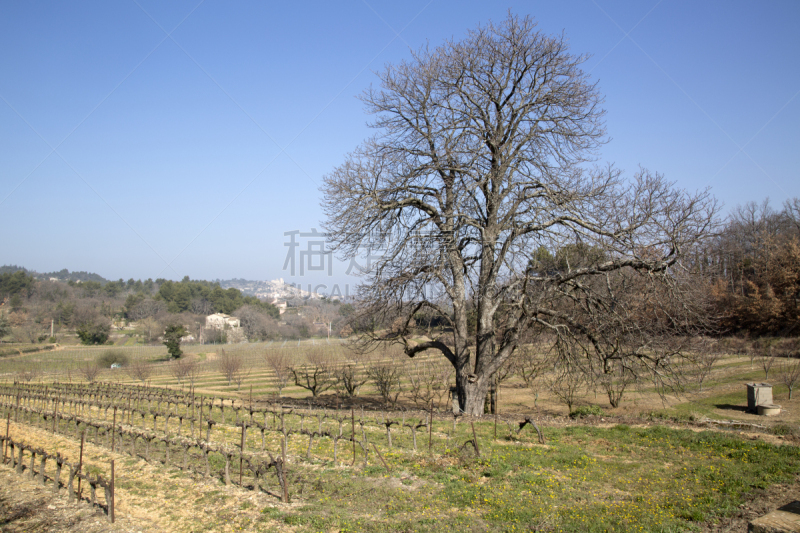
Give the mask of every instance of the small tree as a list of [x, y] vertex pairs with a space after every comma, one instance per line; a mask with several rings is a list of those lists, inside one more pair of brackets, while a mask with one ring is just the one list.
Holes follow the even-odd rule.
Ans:
[[240, 390], [244, 380], [250, 375], [252, 368], [243, 364], [234, 374], [233, 379], [237, 385], [237, 391]]
[[394, 361], [376, 361], [367, 368], [367, 373], [369, 377], [378, 390], [385, 404], [396, 405], [397, 399], [402, 391], [401, 382], [402, 370]]
[[335, 366], [334, 371], [337, 388], [349, 397], [354, 397], [358, 395], [358, 390], [368, 381], [368, 377], [361, 369], [365, 361], [364, 356], [358, 352], [350, 352], [342, 363]]
[[85, 365], [80, 368], [80, 373], [85, 379], [88, 383], [94, 383], [96, 380], [100, 372], [100, 366], [96, 363], [89, 363], [88, 361]]
[[229, 387], [233, 380], [241, 373], [243, 366], [243, 361], [240, 355], [233, 352], [227, 352], [222, 348], [221, 353], [218, 357], [217, 365], [219, 372], [223, 374], [227, 380]]
[[431, 404], [432, 400], [436, 397], [438, 380], [436, 370], [429, 361], [418, 361], [414, 360], [407, 374], [409, 382], [409, 395], [412, 401], [416, 405], [424, 408]]
[[142, 360], [135, 360], [127, 369], [129, 376], [134, 379], [138, 380], [144, 383], [149, 379], [152, 373], [152, 368]]
[[719, 359], [720, 354], [717, 350], [709, 349], [707, 351], [705, 346], [701, 346], [700, 351], [694, 358], [694, 362], [697, 367], [697, 379], [700, 392], [702, 392], [704, 381], [711, 375], [713, 367]]
[[271, 350], [264, 353], [263, 357], [267, 366], [272, 370], [275, 375], [275, 384], [278, 390], [278, 395], [280, 398], [283, 389], [287, 383], [291, 372], [290, 372], [288, 359], [284, 351], [278, 350]]
[[[194, 389], [196, 379], [199, 377], [201, 370], [201, 366], [195, 361], [184, 361], [188, 369], [186, 377], [189, 381], [190, 387]], [[183, 361], [182, 359], [178, 361]]]
[[166, 346], [169, 353], [172, 358], [176, 359], [181, 357], [182, 353], [180, 346], [181, 338], [187, 335], [187, 331], [182, 325], [172, 324], [165, 328], [163, 344]]
[[516, 369], [517, 375], [522, 379], [526, 387], [534, 396], [534, 407], [538, 400], [538, 396], [542, 382], [542, 378], [547, 368], [551, 367], [553, 363], [548, 357], [541, 357], [536, 355], [534, 348], [530, 345], [519, 346], [515, 359]]
[[627, 388], [631, 385], [637, 382], [638, 373], [618, 363], [609, 372], [599, 372], [594, 376], [595, 381], [606, 394], [612, 408], [617, 408], [620, 404]]
[[586, 382], [586, 372], [574, 358], [565, 358], [561, 357], [558, 361], [553, 375], [550, 381], [550, 387], [551, 391], [560, 401], [566, 405], [571, 413], [574, 404], [577, 399], [583, 395], [584, 389]]
[[172, 365], [171, 372], [172, 374], [182, 387], [185, 379], [189, 376], [193, 369], [193, 368], [197, 366], [196, 362], [185, 359], [179, 359]]
[[308, 352], [306, 356], [307, 360], [307, 364], [291, 367], [290, 369], [296, 385], [310, 391], [313, 397], [317, 397], [322, 392], [331, 388], [335, 384], [329, 358], [323, 353], [317, 350], [313, 350]]
[[800, 377], [800, 359], [791, 359], [787, 357], [786, 359], [781, 362], [780, 369], [780, 379], [787, 387], [789, 391], [789, 400], [792, 400], [793, 389]]
[[765, 380], [769, 380], [769, 373], [774, 363], [775, 359], [775, 355], [772, 346], [766, 346], [763, 351], [759, 359], [760, 366], [761, 366], [765, 373]]

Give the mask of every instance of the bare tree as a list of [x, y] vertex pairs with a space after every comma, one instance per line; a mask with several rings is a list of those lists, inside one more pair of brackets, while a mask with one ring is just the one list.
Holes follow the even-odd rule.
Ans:
[[16, 382], [29, 382], [35, 379], [40, 376], [41, 372], [34, 367], [29, 367], [28, 369], [24, 370], [17, 371], [14, 376]]
[[147, 316], [139, 321], [139, 328], [146, 343], [150, 343], [157, 339], [160, 334], [163, 330], [158, 322], [154, 318]]
[[437, 395], [437, 386], [439, 380], [435, 369], [430, 361], [414, 361], [407, 373], [409, 384], [409, 395], [412, 401], [418, 406], [424, 408], [428, 406]]
[[282, 391], [285, 387], [291, 374], [289, 367], [289, 360], [284, 351], [280, 350], [267, 350], [263, 356], [266, 364], [273, 372], [275, 376], [275, 384], [278, 390], [278, 396], [280, 397]]
[[237, 385], [237, 391], [240, 390], [243, 383], [249, 376], [252, 370], [250, 366], [243, 364], [241, 368], [234, 374], [233, 379]]
[[702, 392], [703, 384], [711, 374], [714, 366], [717, 362], [721, 355], [719, 351], [710, 346], [708, 342], [701, 342], [697, 344], [696, 353], [692, 358], [697, 368], [697, 379], [700, 392]]
[[201, 370], [201, 366], [195, 361], [184, 361], [187, 368], [187, 372], [186, 377], [189, 381], [189, 386], [193, 389], [196, 381], [200, 374]]
[[571, 413], [574, 403], [585, 393], [586, 377], [585, 369], [575, 368], [576, 364], [575, 360], [560, 360], [556, 367], [554, 372], [549, 381], [549, 386], [551, 391], [560, 401], [566, 405]]
[[616, 409], [621, 404], [624, 394], [629, 387], [638, 383], [639, 379], [640, 373], [633, 369], [625, 365], [628, 361], [618, 364], [609, 372], [596, 372], [594, 376], [594, 381], [596, 385], [600, 387], [607, 396], [611, 407]]
[[269, 333], [269, 324], [272, 320], [263, 310], [251, 305], [245, 305], [238, 309], [235, 316], [239, 318], [241, 327], [248, 340], [263, 340], [267, 338]]
[[526, 388], [534, 394], [534, 406], [536, 406], [540, 389], [542, 384], [542, 379], [547, 369], [552, 368], [553, 363], [548, 357], [544, 357], [540, 354], [536, 352], [538, 347], [529, 345], [523, 345], [517, 348], [515, 360], [518, 374], [525, 384]]
[[217, 358], [217, 367], [219, 371], [226, 379], [229, 385], [241, 374], [243, 367], [243, 361], [240, 355], [232, 351], [225, 351], [223, 348]]
[[149, 379], [152, 373], [152, 369], [150, 365], [139, 359], [135, 359], [127, 368], [127, 372], [132, 379], [140, 380], [143, 384]]
[[357, 352], [350, 352], [345, 358], [345, 360], [334, 366], [334, 371], [337, 389], [351, 398], [357, 396], [360, 388], [368, 381], [368, 377], [362, 366], [364, 366], [366, 359], [363, 355]]
[[184, 381], [192, 372], [192, 371], [197, 365], [196, 361], [191, 361], [185, 358], [181, 358], [174, 362], [171, 367], [171, 373], [183, 388]]
[[800, 359], [792, 359], [788, 357], [782, 361], [780, 367], [780, 380], [787, 386], [789, 393], [789, 400], [792, 400], [793, 389], [800, 377]]
[[[165, 302], [158, 300], [148, 299], [139, 303], [132, 309], [128, 311], [128, 318], [138, 321], [153, 317], [168, 310]], [[152, 327], [147, 331], [157, 330], [160, 328], [156, 326], [157, 327]]]
[[317, 397], [320, 393], [331, 388], [335, 383], [330, 359], [326, 354], [319, 350], [314, 349], [307, 352], [306, 356], [307, 362], [304, 364], [291, 367], [290, 370], [293, 376], [295, 384], [300, 387], [310, 391], [313, 397]]
[[764, 348], [758, 360], [762, 369], [764, 370], [765, 374], [765, 380], [769, 380], [769, 373], [775, 361], [775, 354], [772, 346], [768, 345], [764, 347]]
[[[585, 58], [570, 54], [565, 38], [542, 35], [532, 20], [511, 16], [503, 22], [478, 28], [459, 41], [417, 51], [411, 59], [379, 72], [382, 88], [367, 90], [362, 97], [378, 133], [359, 147], [323, 180], [325, 226], [332, 248], [347, 259], [369, 254], [373, 259], [359, 290], [361, 320], [354, 320], [363, 343], [397, 342], [409, 357], [430, 349], [441, 353], [454, 368], [459, 406], [464, 412], [480, 416], [493, 377], [511, 355], [529, 328], [580, 338], [603, 359], [630, 357], [642, 360], [651, 378], [664, 379], [672, 354], [650, 349], [613, 350], [619, 338], [605, 338], [594, 329], [615, 303], [604, 282], [616, 271], [641, 272], [643, 284], [674, 286], [682, 255], [712, 228], [717, 205], [706, 192], [693, 195], [675, 189], [661, 176], [641, 169], [630, 182], [612, 167], [589, 169], [587, 164], [606, 140], [599, 92], [580, 67]], [[443, 328], [434, 338], [415, 338], [409, 324], [423, 309], [440, 318]], [[545, 266], [534, 260], [539, 249], [563, 260]], [[589, 309], [598, 309], [597, 316], [585, 321], [579, 315]], [[663, 297], [683, 298], [682, 291], [663, 291]], [[679, 316], [672, 326], [694, 323]], [[596, 250], [602, 253], [580, 254], [581, 250]], [[617, 315], [627, 314], [617, 305]], [[683, 313], [696, 311], [691, 305]]]
[[399, 396], [402, 391], [401, 378], [403, 374], [403, 370], [396, 362], [389, 360], [377, 360], [372, 362], [367, 368], [367, 374], [374, 384], [385, 403], [392, 406], [396, 405]]
[[87, 362], [84, 366], [80, 367], [80, 373], [85, 379], [88, 383], [94, 383], [96, 380], [100, 372], [100, 367], [97, 363], [93, 363]]

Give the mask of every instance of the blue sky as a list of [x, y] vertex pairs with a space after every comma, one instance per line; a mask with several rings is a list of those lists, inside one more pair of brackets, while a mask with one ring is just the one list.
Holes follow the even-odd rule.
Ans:
[[335, 263], [332, 278], [282, 271], [287, 252], [285, 232], [320, 227], [319, 188], [322, 178], [370, 133], [358, 94], [375, 81], [375, 70], [409, 57], [409, 49], [459, 38], [478, 24], [505, 19], [508, 11], [535, 17], [543, 33], [565, 33], [573, 53], [592, 55], [584, 65], [604, 95], [610, 141], [601, 157], [632, 174], [640, 165], [664, 175], [689, 191], [707, 188], [728, 207], [769, 197], [775, 207], [800, 193], [800, 2], [583, 1], [510, 3], [429, 1], [385, 2], [378, 1], [273, 3], [204, 1], [164, 2], [140, 0], [112, 2], [1, 2], [0, 15], [0, 264], [19, 264], [34, 270], [90, 270], [109, 278], [274, 279], [307, 283], [354, 283], [344, 274], [347, 264]]

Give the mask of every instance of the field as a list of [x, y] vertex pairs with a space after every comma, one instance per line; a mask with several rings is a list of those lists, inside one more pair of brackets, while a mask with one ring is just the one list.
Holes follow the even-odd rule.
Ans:
[[[178, 381], [162, 347], [123, 347], [131, 362], [146, 361], [151, 369], [144, 383], [123, 369], [102, 371], [95, 384], [87, 384], [80, 370], [108, 348], [75, 348], [0, 358], [0, 373], [8, 373], [0, 393], [0, 414], [8, 418], [9, 437], [78, 463], [81, 432], [86, 437], [83, 464], [108, 479], [110, 459], [116, 463], [116, 522], [112, 527], [103, 516], [104, 497], [98, 490], [97, 507], [64, 506], [66, 489], [53, 496], [49, 464], [43, 486], [35, 479], [13, 472], [9, 464], [0, 467], [3, 487], [13, 483], [21, 490], [2, 493], [3, 531], [63, 531], [66, 515], [75, 531], [591, 531], [745, 531], [747, 520], [799, 498], [798, 400], [788, 400], [785, 386], [774, 387], [775, 402], [784, 406], [780, 416], [769, 419], [746, 413], [746, 381], [767, 381], [759, 363], [737, 353], [721, 357], [702, 386], [690, 383], [688, 393], [663, 399], [646, 387], [627, 393], [620, 408], [610, 409], [603, 394], [586, 393], [575, 404], [589, 416], [575, 418], [542, 387], [537, 396], [515, 376], [503, 383], [499, 393], [499, 415], [473, 420], [448, 414], [446, 394], [433, 395], [433, 402], [415, 402], [411, 394], [414, 366], [390, 351], [358, 364], [361, 372], [380, 361], [402, 361], [399, 398], [388, 406], [373, 383], [366, 383], [355, 399], [335, 394], [332, 388], [311, 401], [308, 390], [288, 384], [277, 399], [276, 376], [262, 356], [283, 349], [289, 359], [308, 362], [320, 351], [337, 360], [348, 356], [345, 345], [320, 339], [308, 342], [186, 347], [187, 359], [196, 361], [200, 369], [194, 379]], [[244, 361], [239, 383], [227, 379], [218, 369], [223, 347]], [[518, 426], [528, 417], [542, 430], [542, 440], [531, 425]], [[31, 377], [13, 386], [14, 377]], [[277, 466], [286, 467], [282, 481]], [[30, 463], [26, 452], [23, 472]]]

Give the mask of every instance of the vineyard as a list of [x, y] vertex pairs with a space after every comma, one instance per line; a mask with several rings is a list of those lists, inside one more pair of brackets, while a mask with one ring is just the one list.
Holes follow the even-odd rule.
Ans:
[[[359, 358], [342, 343], [317, 341], [186, 347], [184, 359], [170, 362], [163, 347], [127, 347], [121, 350], [126, 365], [89, 374], [86, 370], [111, 348], [82, 348], [25, 354], [0, 360], [7, 381], [0, 388], [4, 474], [13, 476], [11, 483], [58, 496], [78, 513], [89, 505], [107, 526], [119, 531], [416, 530], [463, 529], [469, 531], [532, 529], [544, 531], [629, 530], [680, 531], [694, 524], [739, 523], [764, 495], [792, 493], [800, 467], [800, 452], [794, 444], [794, 401], [781, 401], [790, 411], [771, 426], [737, 412], [746, 434], [719, 433], [702, 412], [719, 417], [721, 402], [732, 400], [742, 381], [763, 376], [763, 369], [743, 355], [729, 355], [716, 360], [714, 373], [702, 380], [703, 397], [653, 411], [655, 393], [643, 387], [631, 392], [615, 415], [587, 403], [585, 393], [579, 410], [590, 416], [572, 419], [559, 414], [555, 395], [542, 386], [541, 396], [526, 388], [521, 369], [507, 375], [499, 394], [499, 413], [479, 419], [453, 415], [447, 399], [453, 371], [433, 359], [401, 357], [391, 349]], [[87, 518], [75, 525], [77, 531], [101, 527]], [[20, 532], [36, 527], [20, 518]]]

